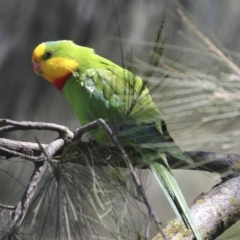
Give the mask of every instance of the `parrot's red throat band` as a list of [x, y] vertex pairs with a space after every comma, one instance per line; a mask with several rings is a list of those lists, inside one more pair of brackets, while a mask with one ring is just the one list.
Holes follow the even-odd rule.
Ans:
[[53, 81], [52, 82], [57, 89], [61, 91], [62, 91], [62, 89], [69, 78], [70, 78], [72, 74], [71, 72], [66, 75], [62, 77], [58, 78]]

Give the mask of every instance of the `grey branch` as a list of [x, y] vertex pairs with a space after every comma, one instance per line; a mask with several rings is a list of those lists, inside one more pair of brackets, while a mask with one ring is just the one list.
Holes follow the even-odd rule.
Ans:
[[12, 211], [16, 209], [16, 208], [17, 207], [8, 205], [0, 204], [0, 209], [11, 210]]
[[[70, 131], [66, 127], [55, 124], [43, 123], [17, 122], [5, 119], [0, 121], [4, 126], [0, 128], [0, 133], [5, 132], [19, 130], [28, 130], [32, 129], [57, 131], [60, 135], [59, 138], [48, 144], [33, 143], [9, 140], [5, 138], [0, 138], [0, 156], [11, 157], [18, 157], [26, 159], [35, 163], [35, 167], [28, 186], [19, 202], [16, 206], [9, 206], [1, 204], [0, 208], [12, 212], [12, 218], [5, 230], [7, 237], [17, 229], [21, 224], [36, 193], [38, 184], [41, 180], [48, 165], [48, 161], [52, 161], [52, 158], [70, 142], [74, 139], [78, 148], [84, 149], [84, 145], [95, 144], [94, 142], [86, 143], [80, 141], [82, 135], [92, 129], [102, 126], [107, 132], [110, 138], [116, 146], [108, 148], [98, 148], [99, 152], [104, 156], [108, 157], [107, 163], [113, 165], [117, 162], [117, 166], [128, 167], [147, 207], [149, 211], [149, 217], [154, 219], [158, 226], [161, 233], [161, 227], [157, 218], [143, 190], [140, 182], [132, 164], [139, 168], [147, 168], [147, 166], [139, 166], [139, 161], [136, 160], [138, 153], [130, 151], [126, 153], [109, 127], [103, 120], [99, 120], [92, 123], [77, 130], [75, 134]], [[240, 192], [238, 188], [240, 184], [240, 177], [234, 177], [240, 169], [239, 162], [240, 156], [236, 154], [219, 154], [211, 152], [186, 152], [194, 161], [195, 165], [189, 167], [193, 169], [200, 169], [220, 173], [224, 181], [220, 184], [212, 188], [208, 193], [200, 195], [193, 204], [190, 210], [205, 239], [214, 239], [226, 230], [239, 219], [240, 205]], [[183, 229], [178, 221], [173, 221], [164, 230], [166, 236], [171, 239], [177, 239], [181, 236], [188, 240], [193, 238], [190, 232]], [[179, 165], [176, 159], [168, 156], [168, 161], [173, 168], [189, 169], [188, 165]], [[149, 239], [148, 226], [147, 224], [145, 237]], [[128, 156], [134, 156], [134, 163], [130, 162]], [[154, 239], [164, 239], [162, 234]], [[107, 164], [101, 162], [97, 164]], [[80, 162], [78, 164], [85, 164]]]
[[[70, 141], [74, 138], [73, 134], [66, 127], [53, 124], [44, 123], [18, 122], [6, 119], [1, 119], [0, 123], [7, 124], [9, 125], [0, 128], [0, 132], [6, 132], [15, 130], [19, 130], [36, 129], [40, 130], [44, 129], [56, 131], [63, 135], [63, 139], [58, 139], [49, 144], [45, 149], [39, 144], [39, 148], [43, 149], [43, 153], [36, 157], [31, 157], [35, 163], [35, 168], [31, 177], [30, 182], [21, 199], [12, 214], [12, 218], [6, 230], [6, 235], [2, 238], [8, 238], [9, 234], [12, 234], [16, 228], [20, 226], [23, 219], [35, 195], [37, 188], [38, 183], [40, 182], [47, 168], [47, 161], [42, 162], [45, 158], [49, 159], [59, 150], [64, 147], [64, 139], [68, 138]], [[153, 219], [164, 239], [167, 239], [162, 229], [160, 222], [147, 197], [143, 189], [141, 182], [132, 165], [127, 155], [118, 140], [113, 133], [111, 129], [104, 120], [99, 119], [88, 125], [83, 127], [77, 131], [75, 135], [80, 138], [82, 134], [90, 130], [95, 129], [99, 127], [103, 127], [117, 149], [122, 156], [123, 159], [130, 170], [135, 183], [138, 189], [149, 212], [149, 218]], [[1, 152], [14, 155], [18, 152], [7, 149]], [[23, 157], [24, 154], [20, 153], [19, 157]]]
[[0, 119], [0, 124], [3, 125], [7, 125], [0, 128], [0, 133], [9, 132], [16, 130], [34, 130], [32, 129], [41, 130], [48, 130], [57, 132], [61, 135], [62, 133], [65, 137], [69, 137], [71, 139], [73, 138], [73, 134], [67, 127], [60, 125], [52, 123], [37, 122], [23, 121], [19, 122], [8, 119]]
[[[47, 168], [48, 164], [46, 160], [45, 162], [40, 162], [35, 164], [35, 168], [32, 175], [29, 183], [21, 199], [16, 206], [16, 207], [12, 214], [12, 218], [6, 230], [6, 235], [3, 237], [6, 238], [11, 234], [12, 234], [16, 228], [20, 226], [23, 219], [34, 197], [37, 190], [37, 187], [43, 176]], [[57, 151], [63, 147], [65, 143], [63, 139], [56, 139], [45, 148], [43, 153], [39, 156], [39, 159], [43, 159], [44, 157], [51, 158]]]
[[[63, 126], [49, 123], [20, 122], [13, 121], [8, 119], [1, 119], [0, 123], [6, 125], [0, 128], [0, 132], [7, 132], [17, 130], [27, 130], [32, 129], [45, 130], [49, 130], [58, 132], [62, 138], [56, 139], [46, 146], [46, 145], [43, 146], [39, 143], [37, 148], [36, 144], [18, 143], [18, 147], [15, 141], [3, 139], [0, 140], [1, 147], [0, 152], [6, 156], [10, 155], [24, 158], [31, 161], [35, 162], [35, 168], [32, 175], [29, 183], [21, 199], [15, 207], [8, 208], [7, 209], [5, 205], [1, 205], [1, 207], [12, 211], [12, 216], [9, 223], [5, 228], [5, 234], [2, 239], [8, 239], [21, 224], [28, 209], [34, 197], [37, 190], [37, 187], [43, 176], [47, 168], [48, 161], [42, 161], [45, 159], [49, 159], [57, 153], [57, 151], [64, 147], [66, 139], [73, 139], [73, 133]], [[41, 149], [41, 153], [38, 157], [32, 156], [35, 153], [40, 152]], [[18, 150], [25, 152], [23, 153], [18, 153]]]
[[[222, 180], [225, 180], [237, 174], [240, 170], [240, 155], [236, 154], [221, 154], [213, 152], [207, 152], [200, 151], [196, 152], [184, 152], [188, 155], [189, 155], [194, 162], [194, 166], [188, 165], [180, 165], [179, 167], [179, 163], [177, 168], [188, 169], [193, 169], [202, 170], [219, 173]], [[168, 156], [168, 160], [172, 168], [173, 168], [176, 163], [176, 159], [172, 158], [173, 157]]]
[[[18, 141], [11, 140], [4, 138], [0, 138], [0, 147], [3, 148], [8, 149], [14, 151], [18, 153], [22, 153], [31, 156], [35, 156], [40, 154], [41, 152], [41, 148], [40, 150], [39, 144], [35, 143]], [[44, 148], [48, 145], [46, 144], [42, 144], [40, 145]]]
[[[195, 163], [194, 166], [181, 164], [181, 162], [179, 166], [179, 161], [170, 156], [166, 156], [172, 169], [189, 169], [189, 168], [193, 169], [202, 170], [220, 173], [222, 179], [228, 178], [239, 172], [240, 168], [240, 155], [236, 154], [220, 154], [213, 152], [207, 152], [199, 151], [197, 152], [185, 152], [185, 154], [189, 155]], [[38, 143], [26, 142], [10, 140], [5, 138], [0, 138], [0, 156], [11, 157], [18, 157], [26, 159], [33, 162], [40, 160], [34, 157], [39, 155], [41, 152], [41, 150]], [[114, 166], [114, 164], [120, 167], [127, 167], [125, 162], [118, 153], [116, 155], [116, 149], [112, 147], [107, 149], [104, 146], [103, 148], [99, 148], [99, 152], [102, 156], [111, 157], [108, 162], [110, 164]], [[80, 139], [82, 135], [88, 131], [93, 125], [91, 124], [83, 127], [76, 131], [74, 138], [75, 140]], [[148, 167], [144, 165], [139, 165], [139, 161], [137, 161], [138, 153], [133, 149], [131, 149], [131, 153], [127, 152], [129, 156], [134, 158], [136, 162], [132, 165], [140, 168], [144, 169]], [[86, 145], [95, 144], [91, 142], [80, 142], [78, 147], [82, 148]], [[105, 160], [103, 163], [99, 162], [98, 164], [102, 165], [106, 164]], [[44, 149], [48, 144], [41, 144]], [[83, 162], [79, 164], [85, 164], [84, 160]]]
[[[204, 239], [212, 240], [215, 239], [225, 231], [231, 226], [239, 220], [240, 210], [240, 177], [234, 177], [212, 188], [208, 193], [204, 193], [199, 196], [194, 202], [190, 209], [192, 215], [195, 223], [198, 227]], [[194, 240], [193, 236], [190, 231], [184, 231], [181, 226], [181, 224], [177, 219], [168, 224], [164, 230], [166, 234], [169, 239], [173, 239]], [[160, 240], [162, 239], [161, 235], [157, 235], [153, 240]]]

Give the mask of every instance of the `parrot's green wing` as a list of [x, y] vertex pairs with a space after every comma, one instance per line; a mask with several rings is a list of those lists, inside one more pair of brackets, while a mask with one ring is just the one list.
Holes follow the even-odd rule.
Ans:
[[[192, 219], [186, 202], [176, 181], [171, 172], [165, 156], [170, 155], [183, 161], [192, 162], [188, 156], [184, 155], [171, 138], [167, 130], [166, 126], [158, 109], [151, 97], [147, 88], [143, 86], [141, 78], [137, 77], [116, 65], [113, 66], [106, 66], [106, 69], [89, 69], [84, 72], [75, 72], [71, 78], [67, 82], [62, 90], [63, 94], [65, 95], [76, 112], [80, 122], [84, 125], [99, 118], [105, 119], [121, 140], [121, 143], [127, 143], [136, 149], [142, 157], [144, 162], [149, 165], [162, 188], [177, 214], [183, 221], [185, 225], [190, 226], [198, 240], [202, 239], [200, 234]], [[98, 143], [105, 143], [106, 139], [102, 131], [93, 134], [93, 136]]]
[[[105, 70], [103, 69], [88, 69], [82, 74], [75, 72], [63, 88], [63, 93], [67, 98], [75, 110], [80, 121], [84, 125], [99, 118], [105, 119], [117, 133], [139, 146], [146, 148], [154, 149], [172, 156], [181, 160], [191, 162], [190, 158], [182, 153], [182, 152], [173, 141], [167, 130], [166, 125], [161, 114], [152, 99], [147, 88], [143, 88], [143, 92], [139, 93], [142, 87], [142, 82], [141, 78], [134, 76], [127, 71], [121, 68], [121, 71], [113, 71], [118, 69]], [[97, 142], [101, 142], [100, 138]]]

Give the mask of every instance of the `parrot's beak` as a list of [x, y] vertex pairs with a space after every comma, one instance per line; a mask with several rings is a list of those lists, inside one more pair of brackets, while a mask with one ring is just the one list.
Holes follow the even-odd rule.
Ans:
[[35, 73], [39, 75], [40, 74], [40, 70], [41, 66], [39, 62], [33, 62], [33, 68]]

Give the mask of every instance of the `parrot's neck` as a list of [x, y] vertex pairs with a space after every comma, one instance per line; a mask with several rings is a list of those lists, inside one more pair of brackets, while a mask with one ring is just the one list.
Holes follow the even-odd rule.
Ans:
[[52, 82], [57, 89], [61, 91], [62, 91], [62, 89], [69, 78], [70, 78], [72, 74], [70, 71], [69, 73], [62, 77], [60, 77], [58, 78], [53, 80]]

